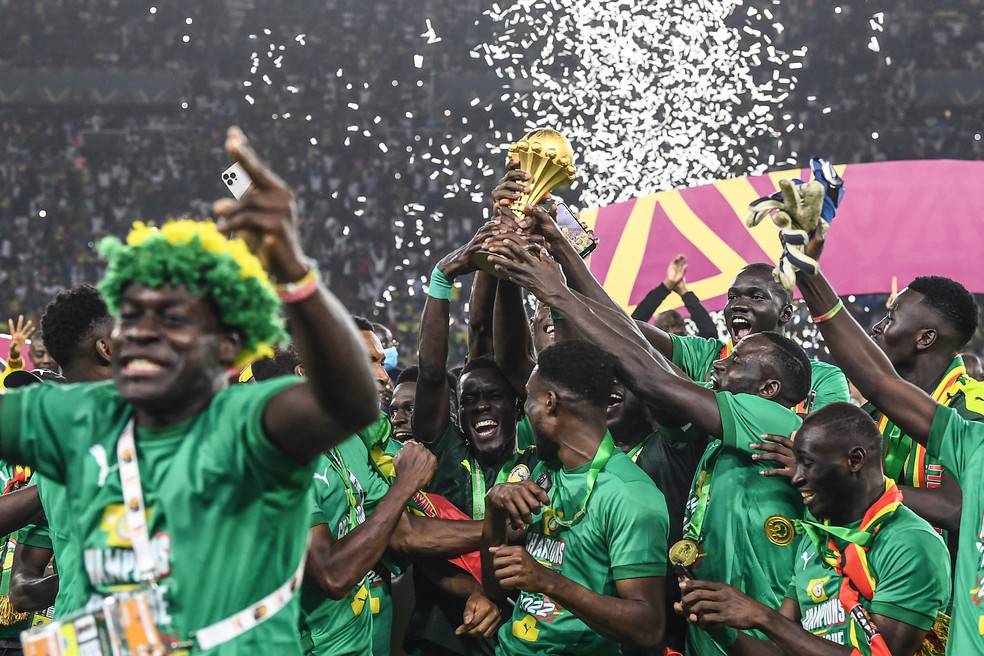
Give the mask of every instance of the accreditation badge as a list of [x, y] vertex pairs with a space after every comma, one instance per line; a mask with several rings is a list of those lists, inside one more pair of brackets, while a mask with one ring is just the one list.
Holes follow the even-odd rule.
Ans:
[[770, 542], [778, 546], [789, 546], [794, 540], [796, 535], [795, 524], [791, 519], [781, 515], [772, 515], [765, 520], [764, 529], [765, 535]]

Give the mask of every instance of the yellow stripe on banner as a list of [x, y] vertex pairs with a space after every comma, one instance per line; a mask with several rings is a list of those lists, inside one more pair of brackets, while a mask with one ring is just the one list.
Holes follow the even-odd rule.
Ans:
[[797, 168], [768, 172], [770, 173], [767, 174], [771, 180], [777, 192], [779, 189], [779, 181], [783, 179], [791, 180], [799, 177], [803, 169]]
[[729, 204], [735, 213], [735, 220], [749, 233], [772, 263], [777, 263], [782, 251], [776, 226], [770, 220], [764, 220], [754, 228], [748, 228], [745, 223], [745, 218], [748, 211], [749, 204], [760, 196], [751, 185], [747, 178], [737, 178], [718, 182], [714, 185]]
[[[738, 270], [747, 264], [743, 258], [701, 220], [687, 204], [680, 193], [676, 190], [657, 194], [657, 199], [668, 217], [680, 233], [719, 269], [720, 273], [703, 279], [688, 281], [688, 287], [698, 298], [709, 299], [726, 293]], [[667, 305], [661, 309], [682, 307], [682, 301], [674, 294], [675, 303]]]
[[645, 254], [651, 225], [658, 194], [638, 198], [627, 221], [615, 251], [603, 285], [613, 300], [621, 306], [626, 307]]

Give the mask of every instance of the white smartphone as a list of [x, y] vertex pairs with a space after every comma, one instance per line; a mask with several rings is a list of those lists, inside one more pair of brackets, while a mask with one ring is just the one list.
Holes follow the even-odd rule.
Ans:
[[242, 198], [252, 185], [252, 181], [250, 177], [238, 162], [232, 165], [223, 172], [221, 176], [223, 182], [237, 200]]

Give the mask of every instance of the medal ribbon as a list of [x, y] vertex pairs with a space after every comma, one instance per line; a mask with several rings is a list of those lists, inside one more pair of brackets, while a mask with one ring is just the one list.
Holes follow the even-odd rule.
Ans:
[[697, 484], [695, 491], [698, 500], [692, 511], [688, 502], [684, 524], [686, 528], [684, 538], [691, 540], [698, 543], [701, 541], [702, 528], [709, 502], [712, 478], [712, 474], [716, 460], [723, 446], [723, 441], [714, 439], [708, 446], [706, 452], [706, 464], [704, 469], [698, 473]]
[[[910, 440], [908, 446], [905, 442], [907, 437], [883, 414], [878, 422], [878, 428], [886, 440], [884, 461], [886, 475], [896, 481], [903, 480], [906, 472], [911, 472], [912, 487], [923, 488], [927, 486], [925, 464], [926, 454], [925, 447]], [[933, 400], [948, 407], [966, 381], [967, 372], [961, 357], [957, 356], [951, 363], [948, 369], [932, 394]]]
[[[872, 656], [891, 656], [890, 650], [876, 627], [861, 604], [861, 598], [872, 600], [878, 583], [870, 571], [867, 555], [876, 534], [902, 504], [902, 495], [893, 479], [886, 478], [884, 492], [865, 513], [857, 529], [834, 526], [816, 521], [807, 510], [807, 519], [797, 521], [797, 526], [807, 534], [826, 566], [833, 568], [842, 579], [838, 597], [844, 609], [867, 638]], [[834, 538], [848, 543], [843, 550], [839, 550]], [[862, 656], [856, 644], [851, 656]]]
[[359, 503], [349, 477], [349, 471], [335, 449], [331, 449], [328, 454], [329, 463], [342, 480], [344, 486], [346, 498], [349, 507], [348, 514], [349, 530], [353, 530], [359, 525], [358, 514]]
[[[571, 519], [563, 519], [554, 511], [554, 517], [559, 526], [569, 528], [578, 523], [586, 513], [589, 500], [598, 477], [616, 450], [615, 444], [611, 434], [606, 432], [605, 436], [598, 448], [591, 462], [588, 470], [584, 496]], [[548, 493], [551, 503], [550, 508], [554, 508], [558, 505], [555, 496], [559, 487], [554, 485]]]
[[633, 462], [637, 462], [637, 460], [641, 451], [651, 436], [648, 436], [642, 440], [630, 449], [626, 454]]

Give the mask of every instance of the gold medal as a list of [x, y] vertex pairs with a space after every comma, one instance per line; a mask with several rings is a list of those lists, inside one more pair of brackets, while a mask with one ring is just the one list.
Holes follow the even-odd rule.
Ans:
[[699, 550], [698, 543], [690, 539], [682, 539], [674, 544], [669, 551], [669, 559], [672, 564], [688, 567], [692, 566], [698, 560]]
[[779, 546], [786, 546], [792, 543], [796, 535], [795, 525], [792, 520], [781, 515], [773, 515], [768, 517], [764, 525], [765, 534], [768, 540], [772, 543]]

